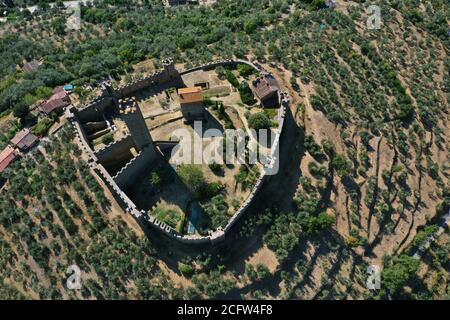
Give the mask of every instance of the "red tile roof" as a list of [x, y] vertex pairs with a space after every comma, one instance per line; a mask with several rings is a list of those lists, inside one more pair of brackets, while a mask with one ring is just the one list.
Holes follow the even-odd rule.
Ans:
[[59, 109], [69, 105], [71, 103], [70, 102], [64, 99], [56, 99], [54, 100], [48, 100], [42, 104], [41, 103], [41, 108], [44, 113], [49, 114], [56, 109]]
[[71, 101], [68, 95], [63, 86], [57, 86], [59, 87], [55, 87], [53, 91], [53, 95], [47, 100], [40, 105], [41, 109], [44, 113], [49, 114], [56, 109], [62, 108], [69, 105]]
[[38, 138], [29, 131], [29, 129], [25, 128], [16, 134], [14, 138], [10, 142], [15, 145], [19, 148], [23, 150], [25, 150], [31, 147], [37, 142]]
[[202, 88], [200, 87], [192, 87], [190, 88], [182, 88], [178, 90], [178, 92], [180, 99], [180, 103], [182, 104], [186, 103], [201, 102], [203, 101], [203, 97]]
[[14, 148], [8, 145], [0, 154], [0, 173], [4, 171], [9, 165], [18, 155]]
[[270, 96], [275, 92], [279, 90], [279, 87], [277, 82], [273, 75], [269, 73], [265, 73], [260, 77], [253, 81], [253, 85], [255, 89], [254, 91], [260, 100], [264, 100], [266, 97]]

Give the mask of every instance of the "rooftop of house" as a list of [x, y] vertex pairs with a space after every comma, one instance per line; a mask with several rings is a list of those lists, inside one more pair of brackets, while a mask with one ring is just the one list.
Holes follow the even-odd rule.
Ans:
[[255, 91], [255, 92], [259, 99], [263, 99], [268, 96], [279, 90], [279, 87], [277, 82], [273, 75], [270, 73], [265, 73], [258, 77], [255, 81], [254, 79], [253, 84]]
[[38, 61], [36, 60], [32, 60], [28, 62], [27, 62], [23, 65], [22, 70], [25, 72], [31, 72], [37, 69], [39, 66], [40, 65]]
[[67, 92], [66, 91], [63, 86], [57, 86], [59, 87], [55, 87], [53, 91], [53, 95], [47, 100], [41, 104], [41, 109], [44, 113], [49, 114], [54, 110], [57, 109], [64, 107], [70, 104], [70, 99]]
[[201, 102], [203, 101], [203, 97], [202, 88], [197, 86], [196, 87], [184, 88], [179, 89], [178, 92], [181, 104], [186, 103]]
[[27, 149], [31, 147], [37, 142], [38, 138], [29, 131], [29, 129], [25, 128], [18, 132], [11, 141], [11, 143], [17, 146], [18, 148], [23, 149]]
[[41, 104], [40, 108], [44, 113], [49, 114], [56, 109], [62, 108], [69, 105], [70, 103], [71, 102], [66, 99], [62, 98], [59, 98], [55, 99], [50, 99]]
[[0, 173], [4, 171], [9, 165], [18, 155], [17, 151], [12, 147], [8, 145], [0, 154]]
[[68, 94], [66, 91], [63, 86], [57, 86], [59, 87], [55, 87], [53, 91], [53, 95], [47, 100], [53, 100], [65, 98]]

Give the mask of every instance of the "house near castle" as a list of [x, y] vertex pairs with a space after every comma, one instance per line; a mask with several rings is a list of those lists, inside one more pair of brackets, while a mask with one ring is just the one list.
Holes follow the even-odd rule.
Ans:
[[182, 88], [178, 90], [179, 100], [180, 98], [181, 111], [184, 118], [188, 121], [196, 120], [200, 120], [204, 118], [204, 108], [203, 95], [202, 88], [198, 86], [194, 87], [188, 88]]
[[43, 113], [48, 115], [52, 113], [54, 111], [58, 111], [62, 110], [66, 106], [70, 105], [71, 101], [67, 91], [65, 90], [63, 86], [58, 86], [60, 87], [56, 87], [53, 91], [53, 95], [47, 100], [40, 105], [40, 108]]
[[14, 136], [14, 137], [11, 141], [11, 143], [23, 151], [27, 151], [28, 150], [36, 144], [38, 140], [38, 137], [37, 137], [31, 133], [29, 129], [25, 128], [24, 128]]
[[261, 76], [254, 80], [252, 84], [253, 84], [253, 89], [255, 94], [260, 101], [262, 106], [267, 107], [272, 107], [278, 105], [278, 98], [279, 86], [277, 81], [271, 73], [263, 72]]
[[20, 155], [18, 153], [12, 146], [8, 145], [0, 154], [0, 173], [2, 173], [10, 164], [12, 162]]
[[40, 66], [40, 62], [36, 60], [32, 59], [34, 60], [28, 61], [30, 62], [25, 62], [23, 66], [22, 67], [22, 71], [26, 72], [24, 73], [29, 73], [34, 71]]

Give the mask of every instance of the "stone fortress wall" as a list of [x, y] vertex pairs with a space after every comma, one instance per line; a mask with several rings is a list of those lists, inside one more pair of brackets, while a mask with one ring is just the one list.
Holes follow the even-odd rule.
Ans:
[[110, 96], [105, 96], [103, 95], [93, 100], [83, 108], [77, 110], [77, 117], [79, 121], [83, 123], [101, 121], [102, 119], [102, 114], [107, 108], [113, 106], [114, 98]]
[[[127, 213], [131, 214], [143, 228], [152, 227], [172, 239], [188, 244], [214, 244], [225, 239], [226, 235], [251, 205], [265, 181], [269, 180], [272, 172], [279, 164], [279, 159], [277, 158], [281, 135], [283, 130], [286, 110], [289, 106], [289, 94], [279, 91], [280, 107], [277, 115], [278, 127], [275, 131], [276, 136], [272, 147], [272, 154], [268, 157], [269, 161], [264, 166], [257, 181], [250, 194], [231, 218], [226, 226], [210, 232], [208, 236], [186, 235], [181, 234], [169, 226], [143, 211], [139, 211], [134, 203], [125, 193], [122, 189], [127, 187], [129, 182], [153, 159], [153, 152], [148, 152], [144, 149], [140, 151], [138, 155], [131, 159], [113, 178], [100, 162], [106, 158], [113, 156], [116, 151], [129, 141], [127, 136], [120, 140], [112, 143], [95, 153], [90, 147], [82, 123], [92, 122], [101, 120], [101, 114], [108, 106], [117, 105], [119, 100], [127, 97], [135, 92], [148, 87], [164, 84], [177, 78], [182, 75], [201, 70], [207, 71], [217, 67], [244, 64], [249, 65], [260, 72], [265, 70], [259, 65], [245, 60], [220, 60], [211, 62], [179, 72], [175, 69], [173, 60], [166, 58], [163, 62], [164, 69], [149, 76], [115, 88], [107, 85], [101, 97], [95, 99], [83, 108], [77, 110], [73, 107], [66, 109], [66, 116], [72, 124], [84, 153], [88, 155], [88, 164], [106, 183], [117, 200]], [[154, 148], [153, 142], [150, 148]]]
[[156, 72], [146, 77], [132, 81], [132, 82], [125, 85], [122, 85], [116, 88], [112, 88], [113, 94], [118, 98], [123, 98], [131, 95], [135, 92], [146, 88], [163, 84], [175, 79], [179, 77], [179, 73], [175, 68], [174, 63], [172, 59], [163, 59], [163, 65], [164, 69], [162, 71]]
[[112, 142], [101, 149], [95, 152], [95, 156], [97, 157], [98, 161], [104, 164], [111, 163], [115, 161], [123, 155], [127, 151], [134, 146], [134, 142], [131, 135], [129, 134], [120, 139]]
[[151, 163], [155, 160], [155, 153], [150, 150], [150, 148], [145, 148], [137, 155], [133, 158], [123, 167], [121, 169], [113, 178], [117, 185], [122, 189], [127, 189], [133, 181], [137, 179], [142, 172]]
[[121, 189], [127, 189], [130, 185], [148, 165], [154, 162], [157, 158], [157, 152], [140, 109], [134, 98], [123, 98], [118, 101], [121, 117], [125, 122], [135, 145], [139, 153], [126, 164], [113, 178]]

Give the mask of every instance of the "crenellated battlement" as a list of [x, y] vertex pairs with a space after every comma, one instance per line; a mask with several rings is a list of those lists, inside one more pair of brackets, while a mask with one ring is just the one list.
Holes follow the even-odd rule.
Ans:
[[114, 148], [115, 146], [120, 145], [130, 140], [132, 140], [132, 138], [130, 134], [124, 136], [120, 139], [112, 142], [97, 150], [95, 153], [98, 156], [108, 152], [110, 150]]
[[116, 183], [123, 189], [127, 189], [131, 185], [133, 181], [137, 179], [145, 168], [155, 160], [154, 151], [149, 146], [140, 152], [133, 158], [124, 166], [117, 173], [113, 178]]
[[84, 123], [92, 121], [97, 121], [102, 119], [102, 115], [106, 109], [114, 105], [114, 98], [110, 96], [101, 96], [91, 101], [86, 105], [82, 108], [75, 111], [76, 115], [80, 122]]

